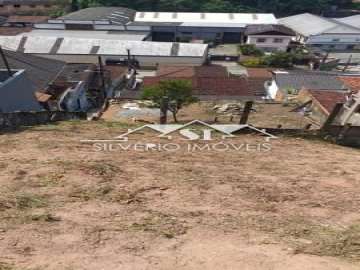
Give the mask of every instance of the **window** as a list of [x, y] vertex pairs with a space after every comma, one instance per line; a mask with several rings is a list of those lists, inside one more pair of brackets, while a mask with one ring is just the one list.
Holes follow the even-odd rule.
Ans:
[[331, 40], [334, 42], [339, 42], [341, 40], [339, 38], [335, 38]]
[[276, 43], [283, 43], [283, 39], [281, 38], [274, 38], [273, 42]]
[[31, 8], [36, 8], [36, 5], [32, 5], [34, 4], [30, 5]]
[[265, 43], [266, 42], [266, 38], [257, 38], [256, 42], [259, 43]]
[[20, 8], [22, 6], [17, 4], [12, 6], [14, 6], [14, 8]]
[[347, 45], [347, 50], [354, 50], [355, 49], [355, 45]]

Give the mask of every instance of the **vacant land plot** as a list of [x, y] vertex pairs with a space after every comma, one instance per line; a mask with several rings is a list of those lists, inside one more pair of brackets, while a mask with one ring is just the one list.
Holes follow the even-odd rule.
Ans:
[[[229, 269], [270, 270], [306, 269], [327, 270], [360, 268], [360, 150], [328, 144], [322, 141], [281, 137], [272, 143], [272, 150], [268, 152], [255, 152], [231, 151], [221, 152], [205, 151], [201, 152], [131, 151], [96, 152], [90, 144], [79, 143], [83, 139], [110, 139], [126, 131], [128, 127], [118, 123], [94, 122], [68, 122], [55, 125], [42, 126], [0, 136], [0, 270], [85, 269], [89, 270], [108, 269], [187, 269]], [[239, 135], [233, 142], [256, 142], [259, 138], [248, 135]], [[155, 140], [153, 134], [145, 132], [132, 138]]]

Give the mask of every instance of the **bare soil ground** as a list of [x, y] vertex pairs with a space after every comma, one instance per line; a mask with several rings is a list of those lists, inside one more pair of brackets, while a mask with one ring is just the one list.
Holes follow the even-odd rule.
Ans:
[[[150, 152], [132, 151], [96, 152], [90, 144], [79, 143], [83, 139], [110, 139], [126, 131], [128, 127], [119, 123], [99, 122], [69, 122], [36, 127], [0, 136], [0, 270], [84, 269], [88, 270], [167, 269], [219, 269], [278, 270], [298, 269], [335, 270], [360, 269], [360, 151], [319, 141], [284, 137], [272, 142], [272, 151], [263, 153], [238, 151], [190, 153], [184, 150], [173, 152], [158, 151]], [[256, 142], [259, 138], [248, 135], [241, 135], [232, 142]], [[146, 132], [135, 136], [134, 140], [154, 137]]]
[[[250, 114], [249, 121], [248, 123], [258, 127], [275, 128], [281, 125], [282, 128], [294, 129], [295, 128], [303, 128], [310, 123], [308, 120], [298, 113], [291, 111], [297, 106], [294, 104], [290, 104], [287, 106], [280, 104], [263, 103], [257, 102], [254, 106], [255, 111]], [[192, 104], [180, 110], [178, 117], [179, 121], [186, 122], [196, 119], [208, 122], [213, 122], [216, 116], [221, 123], [230, 123], [230, 115], [226, 114], [217, 115], [213, 109], [215, 105], [222, 105], [228, 103], [234, 103], [234, 101], [204, 101], [202, 102]], [[126, 110], [121, 107], [128, 102], [124, 101], [119, 104], [112, 104], [103, 116], [103, 119], [110, 121], [119, 121], [123, 123], [134, 123], [133, 118], [135, 117], [123, 117], [119, 115], [119, 113]], [[138, 119], [153, 122], [158, 122], [160, 117], [149, 116], [139, 116]], [[241, 115], [232, 118], [233, 123], [239, 122]], [[173, 121], [171, 115], [169, 115], [169, 122]], [[318, 128], [315, 125], [314, 128]]]

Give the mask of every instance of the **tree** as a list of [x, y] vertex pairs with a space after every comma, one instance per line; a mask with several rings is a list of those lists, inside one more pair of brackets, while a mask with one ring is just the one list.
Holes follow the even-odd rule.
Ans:
[[262, 60], [264, 64], [270, 67], [283, 68], [288, 68], [293, 66], [294, 56], [293, 54], [285, 52], [275, 52], [270, 55], [265, 56]]
[[177, 115], [180, 109], [181, 109], [186, 105], [196, 102], [197, 100], [192, 94], [192, 85], [191, 81], [185, 80], [167, 80], [165, 81], [160, 81], [157, 85], [146, 87], [143, 92], [142, 97], [144, 99], [153, 101], [156, 107], [160, 107], [164, 98], [167, 97], [169, 102], [168, 110], [172, 113], [175, 122], [177, 122]]

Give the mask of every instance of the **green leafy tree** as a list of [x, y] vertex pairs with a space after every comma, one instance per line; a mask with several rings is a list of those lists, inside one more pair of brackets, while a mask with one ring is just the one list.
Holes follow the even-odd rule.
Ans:
[[192, 93], [192, 85], [191, 81], [185, 80], [167, 80], [165, 81], [160, 81], [157, 85], [146, 87], [143, 92], [142, 97], [143, 99], [150, 100], [154, 103], [156, 107], [160, 107], [165, 97], [167, 97], [169, 102], [168, 110], [172, 113], [175, 122], [177, 122], [177, 115], [180, 109], [189, 104], [196, 102], [197, 100]]
[[293, 66], [294, 58], [294, 54], [285, 52], [275, 52], [270, 55], [266, 56], [264, 56], [262, 60], [264, 64], [271, 67], [284, 68], [288, 68]]

